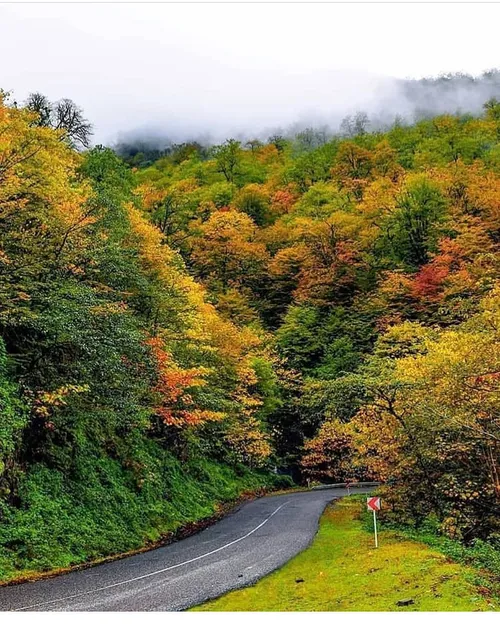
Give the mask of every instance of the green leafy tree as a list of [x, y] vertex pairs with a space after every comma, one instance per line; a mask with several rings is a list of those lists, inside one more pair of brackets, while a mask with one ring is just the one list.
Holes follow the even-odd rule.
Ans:
[[235, 182], [236, 178], [240, 172], [241, 158], [241, 151], [240, 142], [233, 139], [231, 139], [213, 149], [217, 171], [223, 174], [227, 182], [231, 183]]
[[446, 201], [439, 189], [433, 184], [423, 178], [410, 184], [397, 199], [396, 208], [393, 214], [387, 220], [385, 224], [385, 239], [394, 257], [408, 266], [416, 268], [427, 262], [432, 252], [436, 250], [438, 238], [445, 232]]

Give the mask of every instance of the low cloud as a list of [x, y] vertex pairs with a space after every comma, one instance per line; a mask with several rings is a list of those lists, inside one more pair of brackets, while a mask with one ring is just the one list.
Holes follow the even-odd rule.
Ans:
[[110, 142], [114, 144], [137, 144], [138, 148], [163, 149], [173, 143], [196, 141], [202, 144], [219, 143], [230, 137], [244, 141], [254, 138], [264, 140], [275, 133], [292, 136], [308, 128], [323, 129], [328, 135], [342, 132], [346, 125], [343, 121], [361, 111], [368, 116], [368, 128], [375, 129], [388, 127], [398, 119], [410, 123], [421, 118], [443, 114], [480, 114], [485, 102], [495, 97], [500, 99], [500, 70], [489, 70], [476, 77], [461, 73], [449, 74], [416, 80], [388, 78], [359, 73], [335, 72], [286, 77], [281, 83], [281, 88], [266, 95], [266, 108], [259, 114], [239, 116], [237, 110], [225, 117], [205, 106], [196, 119], [186, 116], [158, 118], [119, 133]]

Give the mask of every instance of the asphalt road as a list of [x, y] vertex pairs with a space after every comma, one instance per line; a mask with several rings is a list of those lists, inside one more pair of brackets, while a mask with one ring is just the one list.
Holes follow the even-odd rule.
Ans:
[[[179, 611], [218, 596], [230, 590], [250, 584], [279, 567], [308, 546], [317, 531], [318, 521], [327, 503], [348, 493], [340, 489], [329, 489], [266, 497], [244, 504], [234, 513], [199, 533], [183, 540], [151, 551], [49, 579], [0, 588], [0, 610], [53, 611]], [[360, 492], [371, 490], [355, 489]]]

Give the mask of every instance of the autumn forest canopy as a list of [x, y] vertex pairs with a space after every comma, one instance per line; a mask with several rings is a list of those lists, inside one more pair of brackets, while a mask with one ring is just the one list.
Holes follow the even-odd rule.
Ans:
[[397, 120], [383, 131], [372, 128], [363, 113], [349, 117], [336, 135], [309, 127], [293, 136], [274, 134], [267, 139], [229, 140], [214, 146], [187, 141], [156, 154], [91, 145], [91, 125], [71, 99], [54, 103], [37, 93], [21, 104], [4, 92], [0, 108], [0, 580], [24, 570], [44, 570], [139, 547], [183, 525], [212, 515], [218, 504], [234, 499], [244, 491], [311, 481], [380, 480], [389, 516], [412, 527], [427, 524], [455, 539], [496, 549], [500, 540], [500, 102], [490, 98], [480, 114], [426, 116], [414, 123]]

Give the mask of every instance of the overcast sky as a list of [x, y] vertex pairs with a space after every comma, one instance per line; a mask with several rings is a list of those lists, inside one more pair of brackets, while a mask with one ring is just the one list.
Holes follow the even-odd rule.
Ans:
[[119, 134], [140, 127], [159, 128], [175, 136], [207, 132], [216, 137], [246, 129], [250, 132], [288, 124], [303, 119], [317, 119], [370, 106], [388, 95], [392, 84], [388, 77], [420, 77], [458, 70], [475, 74], [500, 65], [498, 41], [500, 5], [482, 4], [331, 4], [129, 4], [125, 5], [67, 4], [4, 4], [0, 6], [0, 87], [13, 91], [20, 102], [32, 91], [41, 91], [54, 100], [67, 96], [78, 102], [95, 126], [95, 142], [113, 142]]

